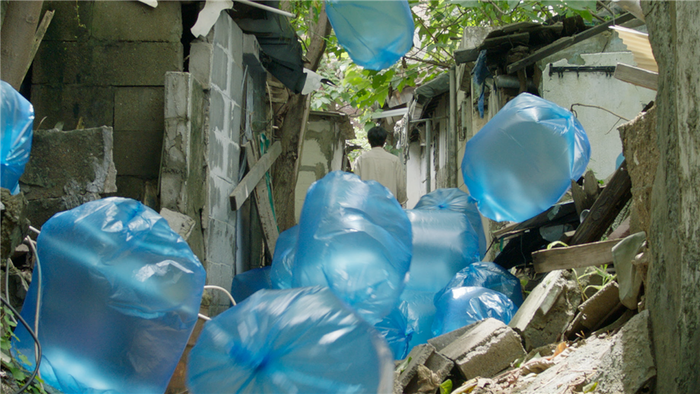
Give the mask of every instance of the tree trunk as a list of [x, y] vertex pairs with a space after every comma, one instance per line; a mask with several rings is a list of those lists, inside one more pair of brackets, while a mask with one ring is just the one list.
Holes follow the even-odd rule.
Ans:
[[31, 61], [30, 56], [36, 29], [39, 22], [43, 1], [11, 1], [6, 9], [0, 35], [0, 78], [8, 83], [18, 91], [24, 78], [28, 63]]
[[[297, 178], [299, 150], [302, 131], [305, 127], [308, 116], [308, 95], [295, 94], [289, 97], [286, 113], [278, 134], [282, 145], [282, 153], [272, 166], [273, 190], [273, 195], [278, 225], [281, 232], [295, 225], [295, 190]], [[316, 24], [309, 29], [309, 33], [312, 37], [305, 56], [308, 61], [304, 66], [313, 71], [317, 70], [326, 47], [325, 39], [330, 35], [331, 27], [324, 8], [320, 15]]]

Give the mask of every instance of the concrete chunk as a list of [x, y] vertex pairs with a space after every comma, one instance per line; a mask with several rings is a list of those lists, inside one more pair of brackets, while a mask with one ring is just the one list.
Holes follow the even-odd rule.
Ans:
[[176, 212], [166, 208], [161, 208], [160, 214], [168, 223], [173, 231], [177, 232], [184, 240], [188, 240], [189, 236], [190, 236], [196, 224], [195, 220], [186, 215]]
[[564, 332], [576, 315], [578, 306], [581, 302], [581, 295], [573, 273], [567, 270], [557, 270], [549, 273], [541, 283], [537, 285], [526, 299], [508, 325], [521, 335], [527, 351], [556, 341], [557, 337]]
[[504, 369], [509, 367], [512, 362], [526, 354], [518, 334], [499, 320], [489, 318], [470, 326], [471, 328], [439, 352], [454, 362], [466, 380], [476, 377], [490, 377]]
[[429, 344], [422, 344], [413, 348], [406, 359], [410, 360], [403, 371], [397, 371], [398, 375], [395, 380], [394, 393], [418, 393], [435, 392], [440, 383], [446, 378], [453, 367], [453, 362], [441, 354], [436, 352], [435, 348]]

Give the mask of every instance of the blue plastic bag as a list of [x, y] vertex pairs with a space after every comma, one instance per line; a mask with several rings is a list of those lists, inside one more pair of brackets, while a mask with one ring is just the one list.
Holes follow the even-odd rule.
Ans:
[[387, 393], [392, 392], [394, 364], [386, 342], [376, 330], [339, 300], [326, 288], [315, 287], [296, 289], [259, 291], [241, 303], [217, 316], [204, 326], [201, 336], [189, 355], [187, 378], [187, 386], [192, 394], [227, 393]]
[[485, 234], [484, 232], [482, 219], [475, 200], [467, 193], [457, 188], [445, 188], [443, 189], [438, 189], [421, 197], [414, 209], [427, 210], [449, 210], [462, 213], [467, 216], [469, 222], [479, 238], [479, 246], [480, 256], [482, 260], [485, 255], [487, 247]]
[[[42, 347], [41, 375], [45, 382], [63, 392], [116, 392], [163, 393], [180, 358], [197, 319], [205, 278], [204, 269], [185, 241], [171, 229], [165, 219], [149, 208], [134, 200], [114, 197], [86, 203], [74, 209], [56, 214], [44, 224], [38, 239], [38, 253], [41, 265], [41, 300], [38, 337]], [[30, 360], [29, 370], [34, 364], [34, 341], [22, 325], [15, 330], [18, 339], [12, 343], [15, 353], [19, 352]], [[23, 318], [33, 327], [39, 286], [38, 271], [36, 269], [22, 311]]]
[[299, 236], [293, 270], [292, 287], [326, 286], [372, 324], [381, 321], [398, 303], [406, 282], [412, 253], [412, 239], [411, 224], [401, 206], [388, 189], [374, 181], [363, 181], [356, 175], [335, 170], [308, 188], [299, 223]]
[[433, 300], [435, 294], [432, 292], [405, 290], [401, 297], [402, 301], [399, 308], [405, 317], [407, 322], [407, 327], [413, 331], [412, 335], [408, 339], [407, 355], [414, 346], [426, 343], [430, 339], [434, 337], [432, 333], [432, 325], [435, 317], [436, 309]]
[[296, 246], [298, 239], [299, 225], [290, 228], [281, 233], [278, 238], [276, 244], [271, 267], [270, 276], [272, 288], [279, 289], [291, 289], [293, 264], [296, 252]]
[[409, 4], [406, 0], [378, 1], [352, 0], [326, 0], [326, 12], [340, 45], [344, 48], [355, 63], [367, 69], [374, 70], [382, 70], [394, 64], [411, 49], [413, 42], [413, 36], [415, 27]]
[[432, 327], [432, 335], [438, 336], [490, 317], [508, 324], [518, 309], [509, 298], [499, 292], [481, 287], [456, 287], [448, 290], [435, 300], [436, 312]]
[[4, 81], [0, 81], [0, 105], [2, 106], [0, 116], [0, 186], [10, 190], [11, 194], [15, 195], [19, 193], [19, 179], [23, 173], [30, 156], [33, 133], [34, 110], [32, 104], [27, 100], [10, 85]]
[[402, 312], [400, 307], [396, 306], [381, 322], [375, 324], [375, 327], [378, 331], [386, 340], [390, 349], [396, 360], [404, 359], [408, 353], [408, 349], [409, 343], [413, 335], [413, 329], [408, 323], [406, 315]]
[[448, 210], [426, 210], [416, 209], [405, 211], [412, 225], [413, 237], [413, 257], [411, 261], [409, 280], [406, 289], [436, 293], [444, 287], [454, 276], [458, 272], [471, 263], [480, 260], [479, 239], [466, 216], [460, 213]]
[[232, 282], [231, 294], [237, 304], [242, 301], [259, 290], [264, 289], [271, 289], [272, 285], [270, 275], [270, 266], [250, 270], [239, 274], [235, 275]]
[[590, 145], [584, 129], [571, 112], [539, 97], [526, 93], [522, 93], [503, 107], [467, 144], [461, 167], [465, 183], [483, 215], [493, 220], [521, 222], [547, 210], [563, 196], [570, 186], [571, 180], [576, 180], [584, 173], [590, 157]]
[[502, 267], [492, 262], [476, 262], [471, 264], [456, 274], [444, 289], [437, 293], [435, 297], [436, 302], [444, 293], [454, 288], [463, 287], [483, 287], [505, 294], [518, 308], [523, 302], [522, 287], [518, 278]]

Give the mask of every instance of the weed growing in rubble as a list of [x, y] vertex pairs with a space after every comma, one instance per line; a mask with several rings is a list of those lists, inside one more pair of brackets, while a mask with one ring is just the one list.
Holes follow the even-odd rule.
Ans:
[[[612, 281], [616, 279], [616, 274], [612, 274], [608, 272], [608, 264], [604, 264], [600, 266], [595, 266], [588, 269], [585, 273], [581, 275], [576, 277], [577, 284], [581, 292], [584, 302], [587, 298], [586, 293], [589, 289], [595, 289], [596, 292]], [[600, 277], [601, 285], [589, 284], [584, 287], [581, 282], [586, 278], [590, 284], [591, 278], [596, 277], [596, 276]]]
[[[13, 381], [18, 387], [24, 385], [29, 377], [29, 373], [24, 369], [20, 365], [14, 358], [11, 353], [11, 342], [13, 338], [18, 338], [14, 335], [13, 331], [17, 324], [11, 317], [12, 311], [4, 305], [0, 305], [0, 320], [2, 323], [3, 331], [0, 340], [0, 357], [2, 360], [2, 367], [0, 375], [4, 384], [10, 385]], [[25, 389], [26, 392], [37, 394], [46, 394], [41, 385], [43, 383], [40, 378], [35, 377], [34, 382]], [[22, 363], [28, 366], [29, 362], [25, 355], [19, 354], [18, 357]]]

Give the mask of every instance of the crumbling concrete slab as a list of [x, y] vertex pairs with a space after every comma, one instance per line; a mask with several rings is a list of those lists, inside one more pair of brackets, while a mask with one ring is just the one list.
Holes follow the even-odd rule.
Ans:
[[455, 367], [460, 371], [464, 378], [468, 380], [478, 376], [485, 377], [490, 377], [508, 367], [517, 359], [526, 356], [522, 345], [520, 336], [513, 330], [500, 321], [493, 318], [489, 318], [474, 324], [453, 342], [441, 349], [440, 353], [455, 363]]
[[617, 282], [611, 281], [578, 307], [580, 312], [567, 328], [566, 336], [570, 337], [584, 329], [595, 330], [610, 314], [613, 311], [618, 307], [619, 302], [619, 288]]
[[29, 222], [27, 219], [27, 207], [28, 203], [22, 192], [13, 196], [8, 189], [0, 188], [0, 196], [2, 207], [0, 210], [0, 232], [1, 236], [0, 249], [0, 258], [3, 262], [7, 260], [15, 249], [22, 241], [28, 232]]
[[111, 126], [97, 128], [67, 131], [59, 130], [38, 130], [34, 132], [31, 154], [23, 175], [20, 179], [20, 187], [29, 202], [29, 218], [34, 226], [42, 225], [46, 218], [60, 211], [71, 209], [83, 203], [101, 198], [100, 193], [116, 193], [116, 171], [113, 159], [113, 139]]
[[454, 363], [443, 355], [437, 352], [435, 348], [429, 344], [421, 344], [413, 348], [406, 358], [408, 362], [403, 370], [399, 370], [395, 380], [394, 389], [394, 394], [407, 393], [431, 393], [437, 391], [438, 387], [445, 379], [453, 368]]
[[176, 212], [166, 208], [161, 208], [160, 214], [168, 223], [173, 231], [177, 232], [186, 242], [188, 240], [196, 224], [196, 221], [188, 216], [178, 212]]
[[556, 341], [558, 336], [565, 331], [577, 313], [577, 308], [581, 302], [581, 294], [573, 273], [568, 270], [551, 271], [541, 283], [537, 285], [526, 299], [508, 325], [517, 331], [523, 339], [525, 347], [528, 351], [533, 349]]
[[649, 142], [656, 139], [656, 127], [657, 121], [655, 106], [618, 128], [622, 140], [623, 152], [627, 162], [628, 172], [631, 179], [632, 204], [630, 212], [630, 233], [643, 231], [649, 234], [650, 228], [651, 195], [659, 158], [659, 153], [657, 144]]

